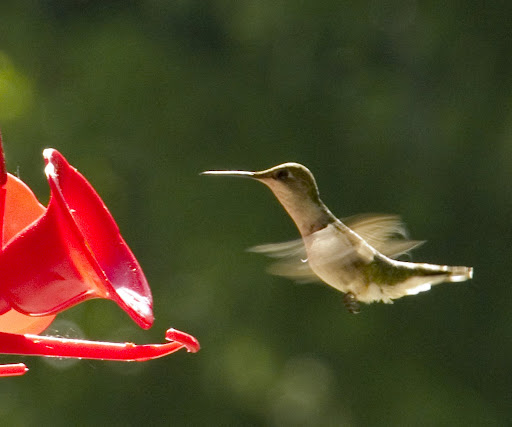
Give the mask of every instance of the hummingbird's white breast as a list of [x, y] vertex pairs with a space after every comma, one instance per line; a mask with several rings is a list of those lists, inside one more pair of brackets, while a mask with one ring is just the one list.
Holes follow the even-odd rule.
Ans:
[[331, 286], [345, 293], [350, 292], [356, 295], [360, 294], [364, 285], [359, 272], [354, 263], [368, 263], [373, 259], [374, 251], [360, 238], [348, 228], [342, 231], [337, 223], [332, 223], [326, 227], [304, 238], [304, 241], [308, 258], [307, 260], [314, 273], [322, 280]]

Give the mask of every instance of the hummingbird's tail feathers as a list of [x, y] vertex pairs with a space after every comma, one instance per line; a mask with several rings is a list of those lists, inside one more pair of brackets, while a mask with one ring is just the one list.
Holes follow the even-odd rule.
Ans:
[[406, 228], [400, 217], [396, 215], [388, 214], [361, 214], [344, 219], [343, 223], [362, 238], [370, 245], [383, 254], [391, 258], [395, 258], [410, 251], [424, 243], [425, 241], [409, 240]]
[[307, 260], [307, 253], [302, 239], [292, 241], [268, 244], [261, 245], [249, 248], [248, 251], [263, 254], [272, 258], [280, 259], [272, 264], [267, 268], [268, 273], [278, 276], [289, 278], [299, 283], [303, 283], [320, 282], [321, 280], [311, 269]]
[[[458, 282], [469, 280], [473, 277], [473, 268], [464, 266], [452, 266], [429, 264], [417, 264], [418, 268], [418, 274], [424, 277], [435, 276], [445, 277], [444, 278], [443, 282]], [[437, 282], [434, 284], [441, 283], [441, 282]]]
[[447, 267], [449, 274], [449, 280], [446, 281], [453, 282], [459, 282], [468, 280], [473, 278], [473, 268], [471, 267], [459, 266], [455, 266], [451, 267]]
[[432, 286], [443, 283], [452, 282], [459, 282], [471, 279], [473, 275], [473, 268], [462, 266], [448, 266], [428, 264], [418, 264], [418, 268], [415, 275], [394, 287], [390, 292], [390, 298], [395, 299], [405, 295], [415, 295], [421, 292], [430, 290]]

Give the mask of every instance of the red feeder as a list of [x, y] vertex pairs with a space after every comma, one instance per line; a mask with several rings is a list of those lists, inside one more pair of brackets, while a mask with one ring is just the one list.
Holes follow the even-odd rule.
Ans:
[[[0, 353], [42, 356], [128, 361], [144, 361], [170, 354], [182, 348], [194, 353], [199, 350], [199, 342], [192, 336], [174, 329], [167, 330], [165, 344], [136, 345], [132, 343], [109, 343], [32, 335], [42, 332], [54, 319], [57, 313], [89, 298], [104, 298], [114, 300], [141, 328], [149, 328], [153, 322], [151, 291], [140, 266], [120, 234], [116, 224], [103, 202], [86, 179], [55, 150], [47, 149], [43, 153], [46, 163], [45, 170], [51, 190], [49, 206], [46, 210], [22, 181], [6, 172], [0, 135]], [[28, 370], [24, 364], [0, 365], [0, 377], [22, 375]]]

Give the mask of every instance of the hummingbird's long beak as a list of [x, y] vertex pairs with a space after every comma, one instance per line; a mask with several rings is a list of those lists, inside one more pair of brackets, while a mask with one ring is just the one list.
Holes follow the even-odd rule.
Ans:
[[211, 175], [228, 176], [239, 177], [256, 178], [256, 174], [255, 172], [247, 171], [240, 171], [218, 170], [212, 170], [210, 171], [206, 171], [201, 173], [201, 175]]

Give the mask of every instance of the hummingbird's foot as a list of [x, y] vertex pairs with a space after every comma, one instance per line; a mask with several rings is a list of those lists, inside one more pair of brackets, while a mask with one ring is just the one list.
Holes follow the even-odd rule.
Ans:
[[343, 301], [346, 308], [350, 313], [355, 314], [359, 313], [360, 311], [360, 305], [355, 296], [353, 293], [350, 292], [345, 294], [344, 295]]

